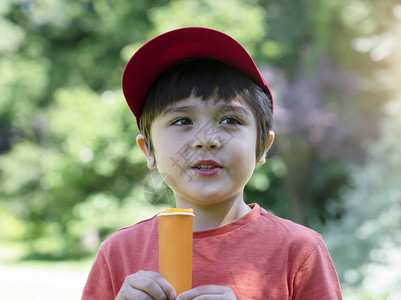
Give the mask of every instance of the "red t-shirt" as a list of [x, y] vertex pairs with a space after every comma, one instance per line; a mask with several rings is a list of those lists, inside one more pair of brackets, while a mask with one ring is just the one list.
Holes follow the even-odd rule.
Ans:
[[[319, 234], [307, 228], [268, 213], [257, 204], [253, 204], [250, 213], [227, 225], [214, 229], [204, 231], [194, 232], [193, 259], [193, 287], [210, 284], [229, 286], [239, 299], [303, 299], [307, 300], [322, 299], [342, 299], [340, 287], [335, 269], [326, 247]], [[158, 223], [157, 216], [129, 227], [121, 229], [107, 238], [101, 246], [91, 270], [82, 296], [82, 300], [113, 300], [118, 293], [126, 277], [140, 270], [158, 271]]]

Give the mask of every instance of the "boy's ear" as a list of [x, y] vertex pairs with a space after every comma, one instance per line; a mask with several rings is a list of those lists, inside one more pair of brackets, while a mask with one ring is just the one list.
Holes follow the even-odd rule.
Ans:
[[147, 167], [151, 169], [157, 167], [154, 156], [151, 152], [147, 145], [147, 143], [143, 135], [141, 134], [139, 134], [136, 138], [137, 145], [145, 156], [147, 160]]
[[269, 150], [271, 147], [273, 143], [275, 137], [275, 133], [273, 131], [269, 131], [269, 135], [268, 142], [267, 146], [263, 154], [260, 159], [259, 158], [258, 164], [264, 164], [266, 161], [266, 155]]

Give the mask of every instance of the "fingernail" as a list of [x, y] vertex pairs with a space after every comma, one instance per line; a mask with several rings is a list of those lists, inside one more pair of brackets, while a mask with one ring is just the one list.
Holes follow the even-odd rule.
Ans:
[[174, 300], [172, 299], [176, 299], [176, 295], [177, 296], [175, 292], [171, 292], [169, 296], [169, 299]]

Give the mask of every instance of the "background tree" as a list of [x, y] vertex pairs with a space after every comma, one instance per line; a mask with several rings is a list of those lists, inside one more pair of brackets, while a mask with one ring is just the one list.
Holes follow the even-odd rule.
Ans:
[[[14, 225], [3, 235], [28, 241], [33, 255], [48, 257], [62, 257], [79, 255], [96, 249], [99, 241], [116, 228], [140, 220], [148, 210], [155, 211], [141, 193], [144, 172], [144, 161], [135, 146], [135, 137], [138, 132], [131, 114], [124, 103], [120, 87], [121, 75], [128, 57], [135, 50], [131, 42], [145, 39], [145, 31], [150, 25], [146, 12], [158, 5], [157, 1], [138, 1], [133, 5], [126, 1], [2, 1], [1, 37], [5, 39], [1, 44], [0, 83], [2, 93], [0, 108], [0, 122], [1, 126], [0, 195], [2, 214], [9, 215]], [[12, 37], [13, 47], [9, 45], [5, 37]], [[86, 240], [95, 241], [89, 246]]]
[[[366, 48], [360, 49], [371, 53], [374, 57], [379, 54], [384, 64], [390, 66], [385, 70], [379, 70], [378, 82], [386, 89], [393, 99], [384, 106], [383, 117], [380, 126], [378, 139], [365, 142], [364, 146], [367, 150], [368, 155], [364, 165], [352, 168], [350, 186], [341, 190], [345, 213], [341, 220], [328, 225], [325, 235], [338, 271], [343, 283], [343, 289], [353, 289], [352, 299], [399, 299], [401, 295], [400, 291], [401, 277], [400, 269], [401, 237], [401, 159], [399, 153], [401, 153], [401, 101], [398, 90], [399, 81], [401, 73], [400, 55], [401, 47], [398, 37], [401, 33], [401, 5], [394, 7], [392, 13], [399, 19], [388, 30], [380, 35], [367, 36], [358, 42], [363, 42]], [[387, 47], [378, 53], [373, 50], [379, 49], [387, 43]]]

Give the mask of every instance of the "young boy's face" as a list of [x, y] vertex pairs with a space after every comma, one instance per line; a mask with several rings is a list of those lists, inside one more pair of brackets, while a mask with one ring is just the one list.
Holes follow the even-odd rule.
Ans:
[[[177, 200], [196, 205], [210, 205], [219, 203], [224, 201], [242, 198], [243, 188], [250, 178], [257, 163], [255, 154], [256, 150], [257, 128], [256, 120], [247, 104], [239, 99], [235, 99], [228, 103], [211, 99], [203, 101], [195, 96], [191, 96], [167, 107], [165, 111], [153, 121], [151, 128], [151, 136], [154, 152], [147, 157], [154, 158], [160, 174], [173, 191]], [[260, 162], [264, 163], [264, 155]]]

